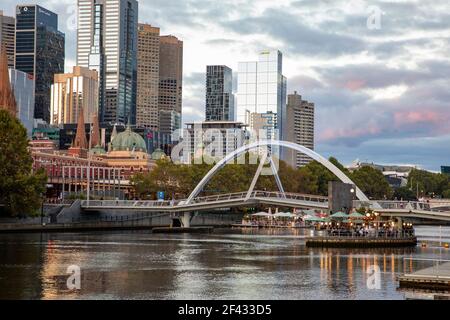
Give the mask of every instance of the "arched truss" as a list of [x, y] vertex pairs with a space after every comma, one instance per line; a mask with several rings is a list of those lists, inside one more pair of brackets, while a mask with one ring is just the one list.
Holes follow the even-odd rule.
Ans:
[[369, 201], [368, 197], [356, 186], [351, 179], [346, 176], [343, 172], [328, 160], [317, 153], [301, 145], [286, 141], [272, 140], [259, 140], [256, 142], [245, 145], [228, 154], [215, 165], [204, 177], [188, 197], [186, 204], [190, 203], [201, 191], [214, 175], [229, 161], [250, 150], [266, 146], [280, 146], [295, 150], [304, 154], [320, 163], [328, 169], [344, 183], [355, 185], [356, 197], [361, 201]]

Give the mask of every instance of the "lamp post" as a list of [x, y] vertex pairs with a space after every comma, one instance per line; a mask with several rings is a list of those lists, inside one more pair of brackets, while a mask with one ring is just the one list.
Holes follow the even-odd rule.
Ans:
[[92, 123], [90, 123], [89, 141], [88, 152], [88, 156], [87, 181], [87, 192], [86, 196], [87, 200], [87, 206], [89, 206], [90, 196], [90, 185], [91, 167], [91, 140], [93, 128], [92, 127]]
[[378, 238], [378, 217], [379, 213], [378, 212], [374, 212], [375, 219], [376, 229], [376, 235]]

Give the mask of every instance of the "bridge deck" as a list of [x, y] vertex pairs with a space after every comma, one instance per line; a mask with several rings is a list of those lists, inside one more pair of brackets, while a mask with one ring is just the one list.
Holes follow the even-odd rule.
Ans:
[[[95, 211], [107, 209], [134, 210], [153, 212], [162, 212], [169, 213], [202, 211], [242, 206], [252, 206], [260, 204], [271, 205], [281, 207], [328, 210], [328, 197], [290, 193], [271, 192], [261, 191], [254, 191], [249, 195], [245, 192], [207, 196], [194, 198], [190, 201], [186, 200], [157, 201], [91, 200], [89, 202], [85, 200], [81, 202], [82, 209], [88, 211]], [[432, 208], [429, 202], [381, 201], [372, 200], [374, 201], [354, 201], [354, 208], [362, 207], [371, 208], [379, 212], [381, 216], [396, 217], [404, 217], [424, 219], [431, 219], [445, 221], [450, 221], [450, 212], [442, 210], [439, 208]]]

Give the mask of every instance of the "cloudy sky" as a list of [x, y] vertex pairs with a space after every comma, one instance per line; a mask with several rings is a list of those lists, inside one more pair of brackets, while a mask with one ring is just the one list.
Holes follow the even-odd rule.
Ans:
[[[205, 69], [207, 64], [226, 64], [236, 71], [238, 61], [256, 60], [257, 53], [264, 49], [280, 49], [284, 55], [283, 72], [288, 79], [288, 92], [298, 91], [303, 97], [316, 104], [316, 150], [324, 156], [334, 155], [346, 165], [356, 159], [381, 163], [415, 164], [427, 169], [438, 170], [441, 165], [450, 163], [450, 3], [446, 0], [407, 0], [374, 1], [352, 0], [224, 0], [218, 1], [195, 0], [140, 0], [139, 20], [160, 27], [162, 34], [172, 34], [184, 40], [184, 78], [183, 121], [203, 120]], [[76, 29], [76, 0], [36, 0], [35, 2], [60, 14], [60, 27], [66, 34], [66, 69], [75, 63]], [[0, 8], [13, 15], [16, 0], [2, 0]]]

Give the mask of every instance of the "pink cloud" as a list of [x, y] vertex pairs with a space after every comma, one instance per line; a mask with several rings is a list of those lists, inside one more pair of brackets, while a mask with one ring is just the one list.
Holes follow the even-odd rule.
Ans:
[[376, 125], [372, 124], [366, 127], [362, 128], [353, 128], [349, 127], [337, 128], [328, 128], [324, 130], [319, 134], [318, 141], [321, 142], [326, 141], [330, 141], [342, 138], [358, 138], [356, 137], [375, 135], [381, 133], [382, 129]]
[[355, 91], [360, 89], [364, 87], [366, 85], [366, 81], [361, 79], [357, 79], [353, 80], [348, 80], [344, 85], [345, 88], [351, 90], [351, 91]]
[[428, 110], [423, 110], [417, 111], [400, 111], [394, 113], [394, 121], [395, 125], [399, 126], [407, 124], [428, 123], [437, 123], [441, 122], [445, 118], [437, 112]]

